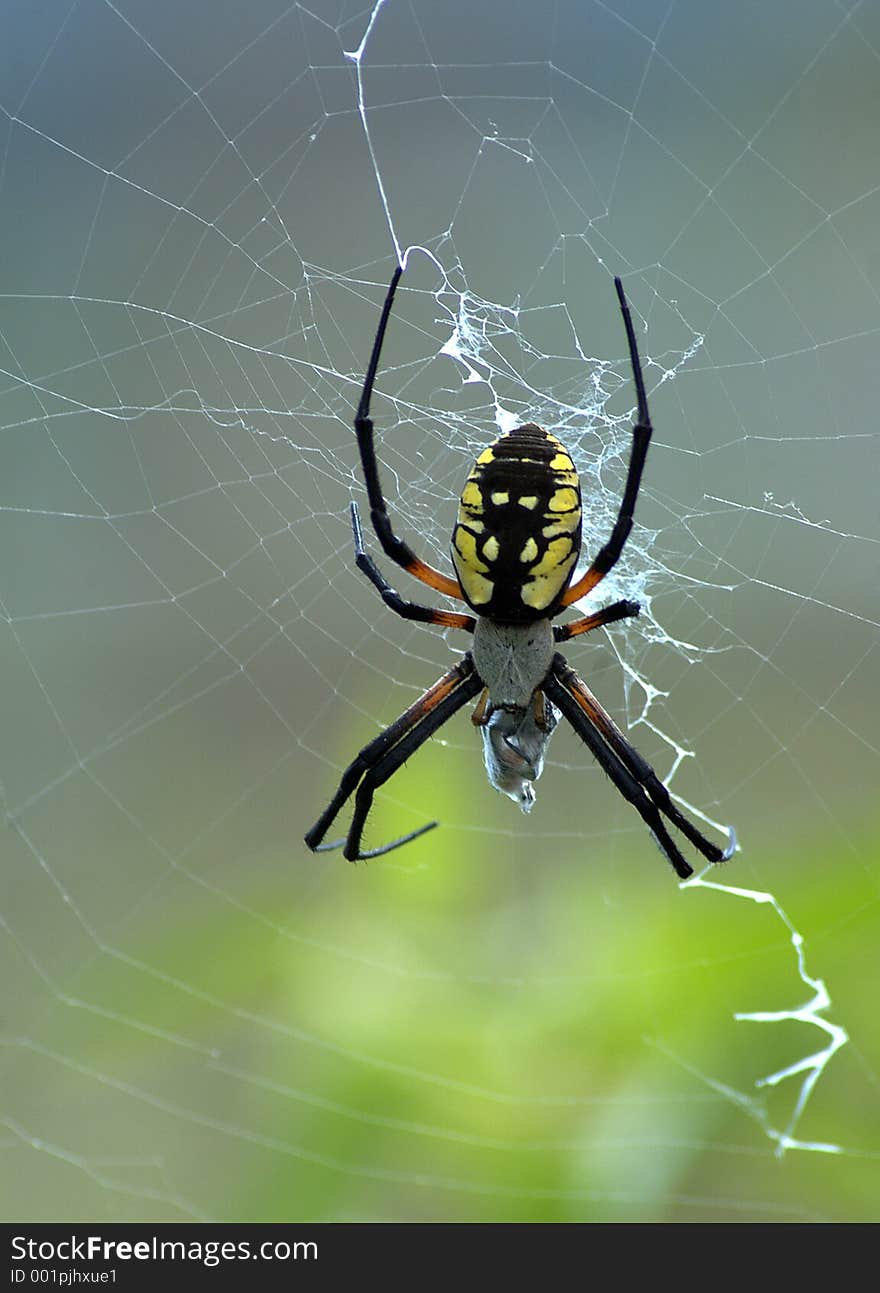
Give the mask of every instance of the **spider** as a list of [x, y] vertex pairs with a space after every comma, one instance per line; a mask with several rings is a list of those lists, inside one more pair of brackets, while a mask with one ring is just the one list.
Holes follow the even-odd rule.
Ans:
[[[694, 872], [667, 829], [664, 818], [712, 864], [729, 859], [737, 845], [732, 828], [725, 850], [708, 840], [673, 802], [666, 787], [554, 645], [640, 613], [639, 603], [621, 600], [559, 626], [552, 619], [595, 588], [618, 562], [633, 525], [633, 514], [652, 431], [635, 333], [621, 279], [614, 280], [626, 332], [638, 406], [625, 487], [612, 534], [583, 574], [571, 583], [581, 546], [581, 496], [578, 476], [568, 452], [558, 438], [531, 422], [502, 435], [478, 456], [462, 492], [451, 548], [454, 578], [423, 562], [393, 528], [380, 482], [370, 405], [385, 334], [403, 267], [397, 266], [386, 294], [354, 422], [373, 526], [384, 554], [422, 583], [449, 598], [466, 602], [473, 615], [408, 602], [387, 582], [365, 547], [357, 503], [350, 504], [356, 564], [391, 610], [406, 620], [472, 633], [474, 647], [386, 729], [362, 748], [343, 774], [334, 797], [304, 839], [313, 852], [342, 848], [344, 857], [352, 862], [384, 855], [437, 826], [433, 821], [378, 848], [362, 849], [362, 835], [374, 794], [439, 727], [478, 695], [472, 720], [482, 735], [485, 768], [491, 785], [530, 811], [549, 740], [561, 714], [570, 723], [621, 794], [641, 816], [679, 877], [686, 879]], [[324, 843], [326, 832], [352, 793], [355, 805], [347, 837]]]

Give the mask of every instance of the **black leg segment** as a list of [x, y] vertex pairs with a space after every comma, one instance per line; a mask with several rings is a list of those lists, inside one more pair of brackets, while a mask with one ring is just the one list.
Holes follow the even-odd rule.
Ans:
[[402, 268], [397, 265], [387, 292], [354, 422], [370, 508], [371, 521], [384, 552], [392, 560], [422, 582], [447, 596], [464, 601], [458, 581], [443, 574], [418, 558], [408, 544], [394, 533], [381, 486], [374, 442], [374, 427], [370, 415], [370, 405], [384, 338]]
[[570, 668], [562, 656], [557, 653], [549, 676], [542, 685], [543, 692], [563, 713], [625, 799], [634, 806], [650, 829], [680, 878], [686, 879], [694, 872], [670, 835], [662, 819], [661, 813], [712, 863], [720, 863], [731, 857], [736, 847], [736, 837], [731, 828], [727, 847], [724, 851], [707, 839], [674, 804], [668, 791], [649, 764], [636, 751], [579, 677]]
[[[305, 837], [305, 843], [313, 851], [326, 851], [343, 846], [343, 856], [351, 861], [381, 856], [433, 828], [438, 823], [432, 822], [377, 849], [361, 851], [361, 837], [375, 791], [440, 727], [482, 689], [483, 684], [468, 653], [400, 717], [362, 749], [343, 774], [337, 791], [327, 808]], [[355, 808], [347, 837], [324, 844], [324, 837], [341, 808], [355, 791]]]
[[403, 619], [441, 627], [451, 627], [473, 632], [475, 621], [472, 616], [423, 606], [406, 600], [390, 586], [365, 549], [357, 504], [354, 500], [351, 504], [351, 513], [356, 565], [378, 591], [386, 605]]
[[632, 529], [634, 511], [652, 432], [644, 382], [632, 318], [621, 280], [614, 279], [626, 331], [633, 374], [637, 396], [637, 421], [633, 428], [633, 438], [626, 482], [617, 518], [609, 539], [596, 555], [589, 568], [567, 591], [563, 599], [563, 605], [569, 605], [586, 595], [617, 563]]

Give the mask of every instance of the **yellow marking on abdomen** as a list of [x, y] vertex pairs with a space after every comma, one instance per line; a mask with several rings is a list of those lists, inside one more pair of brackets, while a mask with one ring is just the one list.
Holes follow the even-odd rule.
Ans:
[[477, 554], [476, 538], [467, 530], [460, 525], [456, 527], [454, 538], [454, 548], [468, 569], [486, 573], [489, 567], [480, 560]]
[[578, 509], [577, 513], [558, 519], [552, 524], [543, 527], [541, 533], [543, 538], [552, 538], [559, 535], [566, 534], [574, 534], [580, 521], [580, 510]]
[[549, 512], [570, 512], [578, 508], [578, 496], [575, 488], [565, 486], [556, 490], [549, 500], [548, 506]]
[[485, 605], [491, 600], [494, 589], [494, 584], [484, 576], [474, 571], [461, 567], [458, 562], [455, 562], [458, 578], [462, 588], [470, 605], [475, 606]]
[[475, 537], [459, 523], [454, 531], [452, 554], [453, 562], [460, 585], [469, 603], [474, 606], [484, 605], [491, 600], [495, 586], [490, 578], [486, 578], [489, 568], [478, 556]]
[[552, 458], [549, 464], [550, 470], [556, 472], [564, 472], [569, 473], [574, 471], [574, 465], [570, 457], [567, 452], [561, 451]]
[[576, 487], [578, 484], [578, 477], [576, 471], [573, 470], [569, 471], [561, 471], [554, 473], [554, 483], [557, 487], [568, 486]]
[[532, 578], [548, 575], [559, 566], [562, 561], [569, 556], [573, 546], [572, 538], [566, 535], [555, 539], [549, 543], [545, 552], [539, 561], [530, 569], [529, 574]]
[[461, 497], [461, 503], [463, 507], [467, 508], [476, 513], [481, 513], [484, 508], [482, 492], [476, 482], [469, 479], [465, 485]]
[[538, 611], [546, 609], [558, 596], [569, 577], [577, 558], [577, 553], [570, 538], [560, 538], [551, 543], [541, 560], [530, 573], [532, 577], [522, 585], [521, 596], [525, 604]]

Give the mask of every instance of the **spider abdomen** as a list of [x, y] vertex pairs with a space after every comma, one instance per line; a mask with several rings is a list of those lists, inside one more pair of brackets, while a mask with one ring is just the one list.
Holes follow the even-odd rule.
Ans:
[[505, 623], [521, 623], [554, 615], [577, 562], [581, 540], [581, 498], [578, 476], [568, 452], [557, 438], [531, 422], [501, 436], [478, 457], [462, 492], [457, 522], [452, 537], [452, 558], [465, 599], [477, 614]]

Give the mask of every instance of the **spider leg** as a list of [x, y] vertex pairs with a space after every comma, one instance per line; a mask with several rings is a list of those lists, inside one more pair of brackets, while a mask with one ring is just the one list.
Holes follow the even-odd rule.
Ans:
[[[344, 845], [343, 856], [351, 861], [380, 856], [417, 837], [438, 824], [432, 822], [377, 849], [362, 852], [359, 844], [375, 791], [450, 717], [480, 691], [483, 685], [475, 670], [471, 656], [467, 654], [393, 723], [363, 748], [344, 772], [336, 793], [327, 808], [305, 837], [305, 844], [313, 851], [327, 851]], [[327, 843], [322, 842], [330, 826], [344, 804], [356, 790], [355, 806], [347, 837]]]
[[395, 269], [384, 303], [354, 423], [370, 506], [372, 524], [385, 554], [417, 579], [447, 596], [459, 600], [465, 600], [458, 580], [443, 574], [418, 558], [408, 544], [394, 533], [381, 486], [374, 442], [374, 426], [370, 416], [370, 404], [385, 334], [402, 268], [399, 264]]
[[638, 616], [640, 609], [639, 603], [630, 601], [618, 601], [603, 608], [591, 615], [575, 620], [563, 625], [555, 625], [553, 629], [554, 641], [558, 643], [591, 631], [596, 628], [630, 617]]
[[678, 875], [684, 880], [694, 873], [664, 826], [661, 813], [712, 863], [724, 862], [736, 849], [736, 835], [730, 828], [728, 846], [723, 850], [705, 838], [674, 804], [668, 791], [649, 764], [631, 745], [585, 684], [570, 668], [562, 656], [557, 653], [549, 675], [542, 685], [543, 692], [563, 713], [623, 796], [635, 807], [654, 835]]
[[633, 440], [625, 488], [617, 518], [609, 540], [600, 550], [585, 573], [563, 594], [562, 605], [567, 606], [585, 596], [616, 564], [632, 529], [634, 510], [652, 432], [645, 388], [633, 323], [621, 280], [615, 277], [615, 285], [626, 331], [637, 397], [637, 421], [633, 428]]
[[377, 590], [388, 607], [404, 619], [437, 626], [458, 628], [473, 632], [476, 623], [472, 616], [423, 606], [405, 600], [389, 585], [372, 559], [365, 550], [357, 502], [351, 501], [351, 512], [356, 564]]

